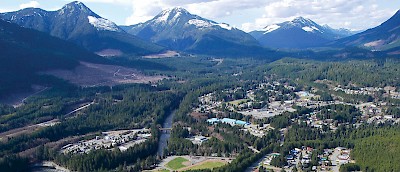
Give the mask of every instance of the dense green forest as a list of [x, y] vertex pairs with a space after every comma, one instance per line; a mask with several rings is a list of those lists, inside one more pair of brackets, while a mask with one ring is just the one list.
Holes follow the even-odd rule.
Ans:
[[286, 58], [271, 63], [266, 66], [265, 72], [277, 74], [282, 77], [286, 77], [295, 79], [299, 79], [310, 82], [317, 80], [321, 80], [325, 79], [337, 82], [342, 85], [346, 85], [351, 82], [363, 86], [385, 86], [389, 85], [394, 86], [400, 86], [400, 77], [398, 74], [400, 70], [400, 60], [397, 58], [388, 58], [365, 60], [351, 60], [335, 62], [317, 61], [298, 59]]
[[356, 140], [354, 149], [350, 155], [356, 160], [356, 164], [360, 166], [362, 171], [400, 171], [400, 157], [398, 156], [400, 153], [400, 131], [397, 127], [396, 129], [387, 129], [379, 131], [373, 136], [368, 137]]

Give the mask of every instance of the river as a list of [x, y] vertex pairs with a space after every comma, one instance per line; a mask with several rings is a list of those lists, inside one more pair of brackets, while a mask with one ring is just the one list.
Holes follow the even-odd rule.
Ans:
[[[169, 131], [167, 132], [161, 131], [161, 134], [159, 142], [158, 147], [157, 155], [163, 156], [163, 150], [167, 147], [167, 143], [170, 137], [170, 133]], [[167, 117], [162, 125], [162, 128], [172, 128], [173, 118], [175, 114], [175, 111], [172, 111]]]

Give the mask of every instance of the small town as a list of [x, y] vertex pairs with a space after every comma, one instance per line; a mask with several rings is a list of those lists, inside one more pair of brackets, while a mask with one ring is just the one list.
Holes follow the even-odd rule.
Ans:
[[86, 154], [93, 150], [103, 149], [107, 149], [111, 150], [112, 149], [117, 148], [121, 151], [125, 151], [131, 147], [137, 144], [143, 143], [147, 138], [152, 137], [148, 129], [139, 129], [137, 130], [123, 130], [103, 132], [101, 136], [95, 136], [95, 138], [90, 140], [83, 140], [76, 143], [66, 145], [62, 147], [61, 152], [65, 154], [71, 154], [84, 153]]

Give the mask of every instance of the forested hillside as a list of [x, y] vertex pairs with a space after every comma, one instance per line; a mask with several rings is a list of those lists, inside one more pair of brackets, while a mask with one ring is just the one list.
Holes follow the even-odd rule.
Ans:
[[80, 48], [73, 44], [37, 31], [20, 27], [18, 25], [0, 20], [0, 61], [0, 96], [17, 90], [30, 89], [31, 84], [44, 84], [46, 85], [56, 81], [54, 78], [37, 75], [37, 72], [52, 69], [70, 69], [78, 65], [80, 61], [84, 61], [102, 63], [106, 62], [107, 60], [100, 57]]

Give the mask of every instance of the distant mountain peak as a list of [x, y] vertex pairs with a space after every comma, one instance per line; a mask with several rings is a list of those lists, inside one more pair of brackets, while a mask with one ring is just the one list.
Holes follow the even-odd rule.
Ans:
[[255, 38], [263, 45], [268, 47], [279, 48], [307, 48], [320, 46], [330, 41], [338, 39], [354, 34], [354, 33], [349, 30], [345, 29], [334, 29], [326, 25], [322, 26], [316, 23], [310, 19], [299, 16], [291, 20], [280, 23], [269, 25], [258, 31], [253, 31], [249, 33]]
[[65, 5], [66, 6], [72, 6], [82, 8], [87, 8], [85, 4], [79, 1], [74, 1]]
[[295, 18], [291, 21], [294, 22], [309, 23], [313, 21], [307, 18], [301, 17], [303, 16], [299, 16]]
[[78, 1], [74, 1], [65, 5], [64, 6], [63, 8], [73, 8], [84, 9], [88, 9], [88, 7], [83, 3]]
[[179, 7], [175, 7], [169, 10], [171, 12], [175, 12], [176, 14], [176, 12], [189, 13], [185, 8]]
[[[160, 13], [150, 20], [143, 23], [137, 24], [132, 26], [124, 27], [125, 31], [146, 40], [152, 41], [154, 43], [165, 46], [171, 49], [181, 51], [196, 52], [216, 54], [221, 52], [222, 47], [229, 47], [229, 49], [233, 47], [256, 47], [255, 49], [260, 48], [258, 42], [248, 34], [240, 30], [229, 25], [230, 24], [216, 22], [212, 20], [204, 18], [195, 14], [192, 14], [183, 8], [178, 7], [161, 11]], [[240, 51], [239, 49], [235, 50], [234, 51]]]
[[[84, 4], [83, 3], [78, 1], [74, 1], [74, 2], [69, 3], [65, 5], [59, 10], [59, 14], [70, 13], [88, 13], [86, 14], [91, 15], [96, 14]], [[96, 17], [98, 17], [97, 14]]]
[[87, 6], [80, 2], [75, 1], [64, 5], [61, 9], [54, 11], [47, 11], [40, 9], [25, 9], [13, 12], [5, 13], [0, 13], [0, 19], [8, 20], [21, 26], [38, 30], [59, 38], [73, 42], [93, 52], [101, 52], [104, 50], [113, 50], [121, 52], [125, 54], [141, 54], [156, 53], [162, 50], [162, 47], [144, 41], [123, 31], [121, 28], [111, 21], [101, 17], [87, 7]]
[[155, 24], [159, 24], [165, 27], [168, 26], [173, 26], [180, 22], [182, 25], [182, 21], [185, 26], [194, 26], [197, 28], [202, 29], [209, 28], [217, 26], [223, 29], [230, 30], [234, 29], [233, 27], [228, 24], [224, 23], [218, 23], [214, 21], [206, 19], [194, 14], [192, 14], [185, 9], [181, 7], [176, 7], [174, 8], [168, 9], [163, 11], [156, 16], [151, 20], [148, 22]]
[[192, 16], [186, 9], [179, 7], [175, 7], [175, 8], [164, 10], [159, 14], [156, 16], [155, 17], [155, 18], [157, 22], [161, 22], [174, 21], [182, 16]]
[[299, 16], [300, 17], [297, 17], [291, 21], [289, 22], [295, 24], [297, 26], [302, 26], [300, 27], [307, 26], [315, 26], [319, 25], [317, 24], [313, 21], [310, 19]]

